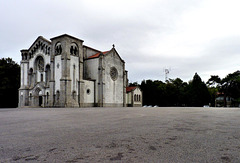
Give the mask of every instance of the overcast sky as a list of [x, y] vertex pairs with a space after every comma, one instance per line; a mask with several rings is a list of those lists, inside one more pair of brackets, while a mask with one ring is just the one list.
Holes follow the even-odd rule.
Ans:
[[138, 81], [139, 83], [144, 79], [165, 80], [164, 68], [169, 68], [170, 70], [168, 77], [174, 79], [178, 77], [185, 81], [190, 81], [196, 71], [205, 82], [210, 78], [210, 75], [218, 75], [223, 78], [228, 74], [240, 69], [240, 1], [238, 0], [49, 0], [0, 0], [0, 58], [5, 57], [10, 57], [15, 61], [19, 63], [21, 58], [20, 49], [28, 49], [38, 36], [42, 36], [47, 39], [63, 34], [69, 34], [83, 40], [85, 45], [89, 46], [102, 51], [110, 50], [114, 44], [121, 57], [125, 60], [130, 82]]

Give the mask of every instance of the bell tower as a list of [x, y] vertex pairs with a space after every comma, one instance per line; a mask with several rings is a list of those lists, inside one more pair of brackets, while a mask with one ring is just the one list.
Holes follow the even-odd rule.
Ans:
[[58, 90], [59, 92], [59, 97], [56, 99], [55, 97], [55, 106], [62, 107], [79, 107], [80, 99], [79, 100], [80, 94], [80, 93], [78, 89], [78, 83], [81, 79], [82, 81], [83, 73], [83, 62], [82, 45], [83, 41], [81, 40], [66, 34], [59, 36], [51, 39], [53, 48], [54, 50], [54, 55], [52, 60], [54, 61], [55, 69], [54, 80], [55, 78], [55, 89], [54, 95]]

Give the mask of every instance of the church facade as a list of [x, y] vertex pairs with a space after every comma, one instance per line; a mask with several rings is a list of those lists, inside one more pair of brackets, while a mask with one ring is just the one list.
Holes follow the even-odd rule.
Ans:
[[21, 86], [19, 89], [19, 107], [95, 107], [123, 107], [127, 106], [127, 94], [126, 90], [128, 86], [128, 74], [125, 68], [125, 63], [116, 50], [114, 46], [108, 51], [103, 52], [84, 45], [82, 40], [66, 34], [64, 34], [47, 40], [40, 35], [28, 49], [21, 50], [22, 59], [21, 62]]

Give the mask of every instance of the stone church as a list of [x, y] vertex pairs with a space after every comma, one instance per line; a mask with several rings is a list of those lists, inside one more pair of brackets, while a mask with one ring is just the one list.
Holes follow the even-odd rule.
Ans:
[[[134, 96], [128, 91], [128, 74], [125, 68], [125, 63], [116, 50], [114, 46], [108, 51], [103, 52], [82, 44], [84, 41], [69, 35], [65, 34], [47, 40], [40, 35], [28, 49], [21, 50], [22, 59], [21, 62], [21, 86], [19, 89], [19, 107], [92, 107], [96, 106], [101, 107], [115, 107], [134, 106], [133, 100], [129, 100], [128, 96]], [[138, 91], [138, 102], [142, 105], [142, 92]]]

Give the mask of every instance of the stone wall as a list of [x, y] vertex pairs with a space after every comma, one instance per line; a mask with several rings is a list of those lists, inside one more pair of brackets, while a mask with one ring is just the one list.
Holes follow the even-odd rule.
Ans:
[[[103, 60], [104, 64], [104, 73], [103, 82], [105, 86], [105, 88], [103, 94], [104, 94], [103, 101], [104, 105], [107, 106], [105, 105], [112, 106], [110, 105], [119, 106], [124, 106], [124, 94], [123, 90], [124, 84], [124, 74], [125, 70], [124, 67], [124, 63], [121, 59], [116, 53], [114, 49], [113, 49], [106, 55], [105, 55]], [[117, 73], [115, 77], [111, 76], [112, 71], [116, 71], [116, 73]]]

